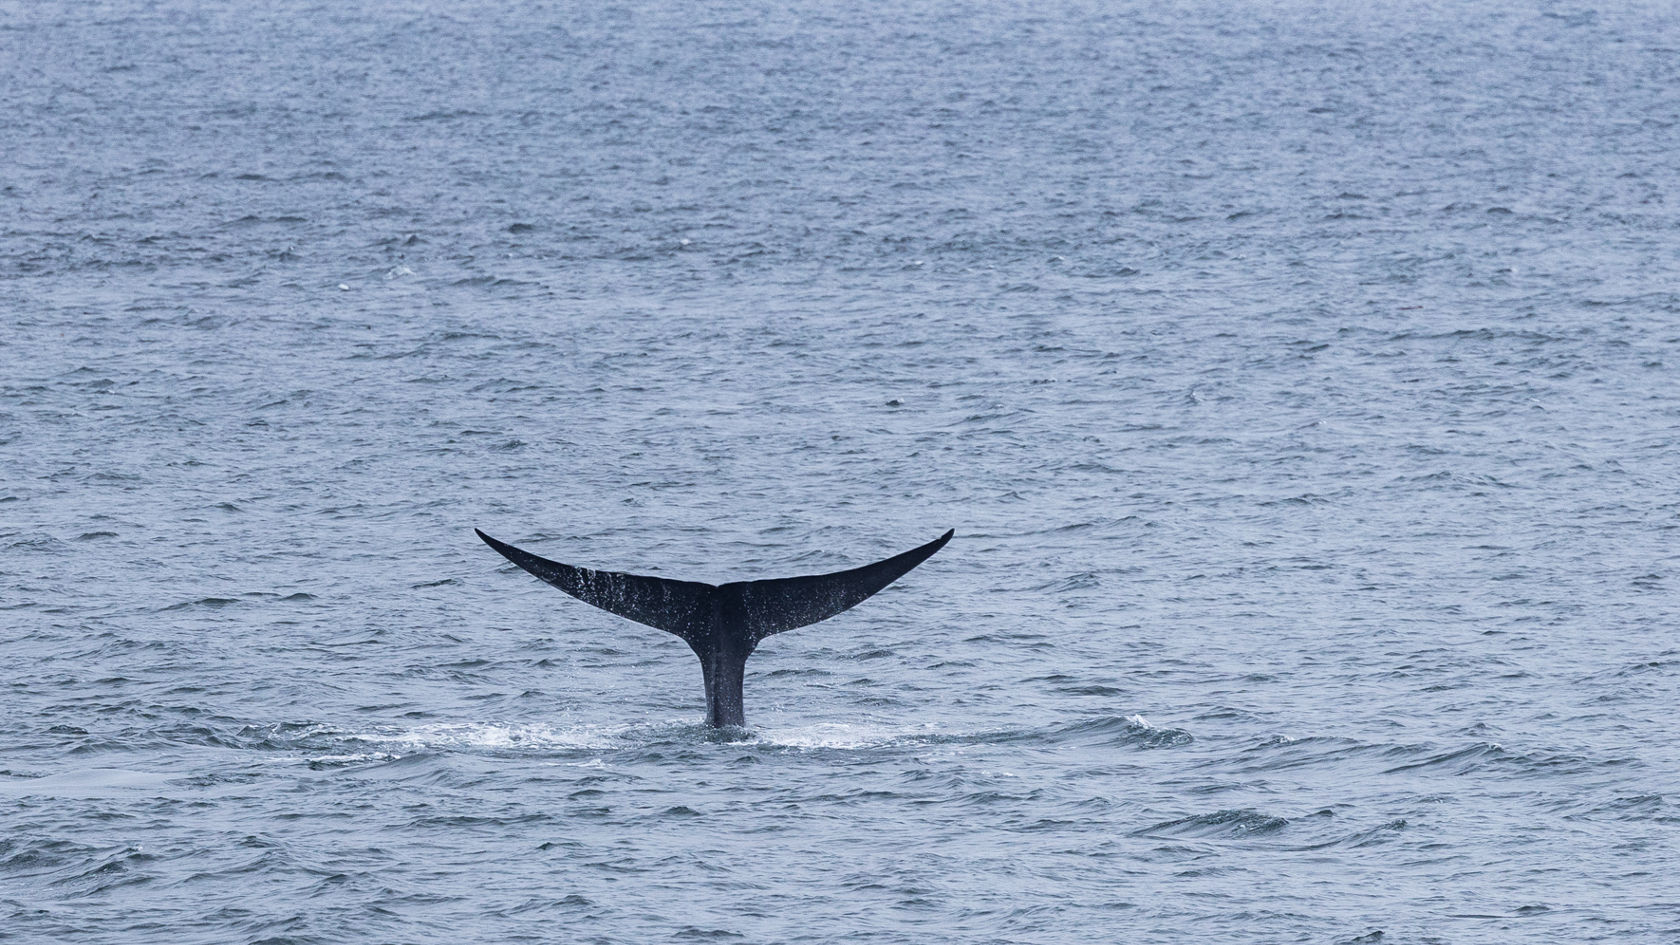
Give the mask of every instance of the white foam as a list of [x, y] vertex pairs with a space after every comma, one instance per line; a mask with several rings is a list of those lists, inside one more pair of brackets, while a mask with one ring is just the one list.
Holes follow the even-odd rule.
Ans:
[[333, 754], [310, 756], [306, 760], [311, 764], [346, 765], [367, 762], [382, 762], [395, 760], [401, 756], [385, 752], [366, 752], [364, 753]]
[[547, 724], [486, 722], [482, 723], [441, 723], [424, 725], [405, 730], [385, 730], [367, 733], [355, 733], [344, 736], [348, 740], [373, 744], [395, 752], [437, 751], [529, 751], [538, 752], [601, 749], [623, 746], [622, 736], [599, 728], [579, 727], [565, 728]]
[[915, 730], [856, 723], [817, 723], [793, 728], [780, 728], [773, 725], [754, 728], [752, 741], [767, 747], [852, 750], [905, 744], [940, 734], [930, 726]]
[[[710, 741], [699, 722], [687, 718], [612, 726], [506, 722], [502, 721], [430, 723], [408, 727], [385, 725], [358, 731], [311, 725], [295, 747], [310, 764], [384, 763], [418, 753], [510, 753], [539, 755], [634, 749], [671, 742], [696, 744]], [[913, 728], [866, 723], [827, 722], [779, 724], [772, 719], [747, 731], [740, 743], [768, 749], [831, 750], [858, 750], [928, 744], [952, 735], [929, 724]]]

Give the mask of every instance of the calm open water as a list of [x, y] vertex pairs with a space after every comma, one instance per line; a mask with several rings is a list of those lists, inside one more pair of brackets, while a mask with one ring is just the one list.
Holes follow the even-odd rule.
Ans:
[[[0, 3], [0, 940], [23, 943], [898, 942], [1672, 943], [1680, 937], [1680, 271], [1680, 12], [1667, 2], [874, 4], [267, 3], [158, 2]], [[944, 552], [854, 612], [768, 641], [748, 666], [746, 736], [706, 731], [697, 662], [676, 638], [593, 610], [514, 570], [472, 536], [474, 526], [564, 562], [714, 582], [849, 568], [958, 530]]]

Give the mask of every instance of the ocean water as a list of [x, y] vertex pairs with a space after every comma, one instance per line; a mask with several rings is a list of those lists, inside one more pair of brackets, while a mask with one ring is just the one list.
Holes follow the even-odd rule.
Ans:
[[[1673, 943], [1680, 934], [1680, 138], [1680, 12], [1668, 3], [862, 3], [206, 3], [0, 3], [0, 846], [0, 941], [24, 943], [901, 942]], [[850, 568], [957, 530], [949, 547], [878, 597], [831, 621], [770, 639], [748, 665], [746, 732], [707, 731], [697, 663], [676, 638], [594, 611], [513, 569], [474, 538], [472, 527], [575, 564], [715, 582]]]

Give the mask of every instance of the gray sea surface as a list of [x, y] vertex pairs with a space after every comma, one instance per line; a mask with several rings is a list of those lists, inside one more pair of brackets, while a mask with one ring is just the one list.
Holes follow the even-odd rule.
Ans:
[[[781, 943], [1674, 943], [1680, 933], [1680, 9], [1670, 3], [1448, 2], [641, 3], [5, 2], [0, 18], [0, 941], [23, 943], [606, 943], [705, 940]], [[517, 571], [475, 539], [472, 528], [576, 565], [715, 582], [852, 568], [957, 530], [943, 552], [855, 611], [766, 642], [747, 667], [747, 731], [708, 731], [697, 662], [677, 638], [594, 610]]]

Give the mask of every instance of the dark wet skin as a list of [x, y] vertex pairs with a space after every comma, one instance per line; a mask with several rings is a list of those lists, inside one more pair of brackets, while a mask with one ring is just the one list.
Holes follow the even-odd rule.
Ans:
[[815, 623], [842, 612], [871, 597], [939, 551], [955, 534], [952, 530], [923, 546], [863, 567], [828, 574], [715, 585], [580, 568], [545, 559], [477, 532], [481, 539], [516, 565], [584, 602], [626, 618], [669, 632], [684, 640], [701, 660], [707, 703], [707, 723], [714, 727], [739, 727], [745, 724], [743, 685], [745, 662], [763, 639], [771, 635]]

